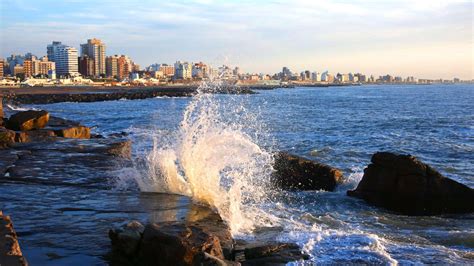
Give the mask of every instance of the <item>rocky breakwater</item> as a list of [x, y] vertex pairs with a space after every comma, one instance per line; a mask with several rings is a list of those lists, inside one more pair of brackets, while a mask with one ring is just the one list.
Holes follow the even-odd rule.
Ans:
[[356, 189], [346, 192], [350, 196], [360, 198], [371, 204], [404, 214], [411, 215], [432, 215], [448, 213], [467, 213], [474, 212], [474, 189], [443, 176], [437, 171], [428, 165], [418, 160], [416, 157], [408, 155], [402, 155], [386, 152], [378, 152], [372, 156], [371, 163], [364, 171], [363, 177]]
[[12, 266], [21, 265], [28, 265], [27, 261], [23, 256], [17, 237], [17, 235], [13, 227], [12, 221], [9, 216], [4, 215], [2, 211], [0, 211], [0, 265]]
[[139, 221], [133, 221], [120, 228], [108, 231], [112, 246], [112, 251], [109, 255], [111, 264], [130, 265], [270, 265], [283, 265], [289, 262], [308, 259], [307, 255], [303, 254], [298, 245], [287, 243], [264, 243], [237, 241], [233, 239], [227, 226], [213, 210], [205, 206], [196, 206], [191, 209], [193, 219], [187, 219], [183, 221], [175, 221], [156, 223], [150, 223], [144, 226]]
[[343, 174], [339, 169], [298, 156], [283, 152], [278, 152], [275, 156], [275, 161], [274, 166], [275, 172], [273, 176], [273, 184], [280, 189], [291, 190], [320, 190], [333, 191], [337, 185], [343, 182]]

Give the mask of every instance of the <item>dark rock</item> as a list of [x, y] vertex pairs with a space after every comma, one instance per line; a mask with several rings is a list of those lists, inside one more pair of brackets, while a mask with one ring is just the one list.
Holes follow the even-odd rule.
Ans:
[[282, 189], [299, 190], [322, 190], [333, 191], [337, 185], [343, 181], [343, 176], [341, 171], [333, 167], [283, 152], [280, 152], [275, 155], [275, 164], [274, 166], [275, 172], [273, 176], [273, 183], [278, 187]]
[[14, 131], [3, 128], [0, 127], [0, 149], [3, 149], [9, 147], [14, 144], [15, 140], [15, 133]]
[[140, 243], [142, 239], [142, 235], [144, 231], [145, 227], [141, 223], [137, 221], [133, 221], [125, 225], [122, 229], [110, 230], [109, 233], [109, 237], [111, 240], [114, 251], [124, 254], [126, 256], [134, 256], [138, 252], [138, 248]]
[[143, 238], [138, 256], [139, 260], [139, 264], [148, 265], [196, 265], [204, 261], [205, 257], [204, 253], [207, 253], [219, 259], [225, 260], [220, 243], [219, 238], [206, 232], [201, 228], [194, 226], [189, 226], [179, 223], [170, 223], [168, 224], [153, 224], [147, 225], [143, 234]]
[[447, 213], [465, 213], [474, 212], [474, 189], [468, 187], [451, 179], [445, 177], [428, 165], [423, 163], [413, 156], [407, 155], [399, 155], [387, 152], [378, 152], [372, 156], [371, 163], [368, 167], [364, 169], [364, 175], [362, 179], [355, 190], [346, 192], [350, 196], [357, 197], [363, 199], [369, 203], [394, 211], [409, 215], [431, 215]]
[[310, 259], [308, 255], [302, 252], [298, 245], [291, 243], [254, 243], [250, 244], [242, 243], [236, 247], [234, 253], [234, 257], [243, 265], [284, 265], [290, 262], [304, 260]]
[[22, 111], [15, 114], [10, 117], [5, 126], [9, 129], [19, 131], [27, 131], [35, 129], [41, 129], [45, 127], [48, 122], [49, 118], [49, 113], [46, 111], [38, 111], [31, 110], [27, 111]]
[[3, 215], [2, 211], [0, 211], [0, 265], [12, 266], [19, 265], [27, 265], [26, 259], [23, 256], [18, 242], [17, 235], [13, 227], [10, 217]]

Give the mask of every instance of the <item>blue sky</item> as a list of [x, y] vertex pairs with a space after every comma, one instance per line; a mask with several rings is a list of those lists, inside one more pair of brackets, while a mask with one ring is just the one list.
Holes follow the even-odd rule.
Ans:
[[473, 1], [402, 0], [398, 1], [329, 1], [307, 0], [285, 1], [276, 0], [260, 1], [229, 1], [207, 0], [184, 1], [66, 0], [1, 0], [0, 41], [1, 56], [5, 57], [13, 53], [25, 53], [30, 51], [40, 56], [46, 54], [46, 45], [55, 39], [77, 48], [89, 38], [95, 37], [103, 40], [107, 46], [107, 54], [127, 54], [143, 67], [156, 62], [172, 63], [177, 60], [202, 61], [217, 64], [239, 65], [244, 71], [274, 73], [280, 71], [282, 66], [288, 66], [295, 71], [310, 70], [338, 72], [361, 72], [377, 75], [389, 73], [405, 76], [410, 75], [429, 78], [451, 78], [455, 76], [467, 79], [473, 79]]

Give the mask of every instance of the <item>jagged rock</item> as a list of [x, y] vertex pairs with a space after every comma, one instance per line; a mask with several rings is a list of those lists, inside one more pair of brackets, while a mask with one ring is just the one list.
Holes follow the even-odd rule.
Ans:
[[11, 220], [9, 216], [5, 216], [1, 210], [0, 212], [0, 265], [12, 266], [19, 265], [27, 265], [26, 259], [23, 256], [18, 242], [17, 235], [13, 227]]
[[0, 149], [3, 149], [8, 147], [12, 145], [15, 141], [15, 132], [11, 130], [10, 130], [0, 127]]
[[451, 179], [445, 177], [428, 165], [423, 163], [413, 156], [407, 155], [399, 155], [387, 152], [379, 152], [372, 155], [371, 163], [368, 167], [364, 169], [364, 175], [362, 179], [355, 190], [346, 192], [350, 196], [357, 197], [365, 200], [366, 202], [395, 211], [410, 215], [430, 215], [446, 213], [465, 213], [474, 212], [474, 189], [468, 187]]
[[41, 129], [45, 127], [49, 120], [49, 113], [46, 111], [41, 111], [30, 110], [26, 111], [22, 111], [15, 114], [10, 117], [6, 124], [6, 128], [13, 130], [20, 131], [27, 131], [35, 129]]
[[245, 243], [241, 244], [236, 247], [234, 252], [234, 256], [238, 262], [239, 262], [243, 265], [284, 265], [290, 262], [304, 260], [310, 259], [308, 255], [302, 252], [298, 245], [290, 243], [255, 243], [249, 244]]
[[107, 153], [118, 157], [127, 158], [131, 158], [132, 150], [132, 144], [130, 140], [124, 140], [122, 141], [116, 141], [110, 144], [107, 148]]
[[278, 187], [282, 189], [297, 190], [322, 190], [333, 191], [338, 183], [342, 183], [343, 179], [343, 175], [341, 171], [333, 167], [283, 152], [280, 152], [275, 155], [275, 162], [274, 166], [275, 172], [273, 176], [273, 183]]
[[113, 248], [115, 252], [123, 253], [126, 256], [131, 256], [136, 255], [140, 243], [142, 239], [142, 235], [144, 231], [145, 227], [141, 223], [137, 221], [133, 221], [125, 225], [122, 229], [110, 230], [109, 233], [109, 237], [111, 240]]
[[205, 252], [219, 259], [225, 260], [220, 243], [219, 238], [211, 234], [207, 233], [201, 228], [194, 226], [190, 226], [180, 223], [171, 223], [167, 224], [150, 224], [146, 226], [138, 255], [139, 264], [150, 265], [197, 265], [205, 259], [204, 251]]

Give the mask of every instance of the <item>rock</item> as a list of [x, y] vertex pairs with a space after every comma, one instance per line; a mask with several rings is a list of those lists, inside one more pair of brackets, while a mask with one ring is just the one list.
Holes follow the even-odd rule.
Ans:
[[21, 265], [27, 265], [26, 259], [23, 256], [18, 242], [17, 235], [13, 227], [10, 217], [3, 215], [2, 211], [0, 211], [0, 265], [6, 265], [10, 266]]
[[10, 117], [5, 126], [9, 129], [19, 131], [27, 131], [35, 129], [41, 129], [45, 127], [48, 122], [49, 118], [49, 113], [46, 111], [40, 111], [31, 110], [27, 111], [22, 111], [15, 114]]
[[151, 224], [147, 225], [143, 234], [143, 238], [138, 256], [139, 264], [148, 265], [196, 265], [205, 260], [205, 252], [221, 260], [225, 260], [219, 240], [216, 236], [204, 232], [201, 228], [193, 226], [188, 226], [181, 223], [170, 223], [168, 224]]
[[89, 128], [85, 126], [72, 126], [74, 127], [70, 127], [59, 129], [54, 130], [54, 133], [59, 137], [67, 138], [84, 139], [90, 139], [91, 134], [90, 133], [90, 128]]
[[49, 130], [34, 130], [32, 131], [22, 131], [16, 132], [15, 139], [16, 142], [23, 143], [31, 142], [36, 141], [52, 141], [54, 140], [56, 135], [53, 131]]
[[111, 240], [114, 251], [124, 254], [126, 256], [132, 256], [136, 255], [140, 243], [142, 239], [142, 235], [145, 227], [138, 221], [132, 221], [123, 227], [122, 229], [112, 230], [109, 231], [109, 237]]
[[132, 145], [130, 140], [124, 140], [122, 141], [116, 141], [110, 144], [107, 148], [106, 152], [111, 155], [124, 158], [131, 158], [132, 150]]
[[237, 261], [244, 265], [284, 265], [290, 262], [310, 259], [308, 255], [302, 252], [298, 245], [290, 243], [276, 243], [258, 243], [248, 244], [244, 243], [236, 247], [234, 256]]
[[3, 97], [4, 96], [0, 95], [0, 120], [4, 117], [3, 106]]
[[11, 130], [10, 130], [0, 127], [0, 149], [3, 149], [11, 146], [15, 141], [15, 132]]
[[273, 176], [273, 183], [278, 187], [282, 189], [297, 190], [322, 190], [333, 191], [338, 183], [342, 183], [343, 179], [343, 176], [341, 171], [333, 167], [283, 152], [278, 152], [275, 157], [275, 162], [274, 166], [275, 172]]
[[407, 155], [399, 155], [387, 152], [378, 152], [372, 156], [371, 163], [368, 167], [364, 169], [364, 175], [362, 179], [355, 190], [346, 192], [350, 196], [357, 197], [363, 199], [368, 203], [394, 211], [409, 215], [431, 215], [447, 213], [467, 213], [474, 212], [474, 189], [468, 187], [451, 179], [445, 177], [428, 165], [423, 163], [413, 156]]

